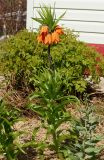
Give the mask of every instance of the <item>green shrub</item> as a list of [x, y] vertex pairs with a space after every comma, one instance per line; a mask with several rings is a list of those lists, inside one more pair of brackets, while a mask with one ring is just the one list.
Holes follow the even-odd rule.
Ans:
[[[2, 71], [10, 80], [13, 86], [17, 87], [28, 87], [32, 84], [32, 80], [30, 84], [30, 78], [34, 77], [34, 74], [38, 75], [39, 70], [43, 68], [49, 68], [48, 58], [47, 51], [47, 46], [42, 45], [37, 43], [37, 33], [29, 32], [25, 30], [24, 30], [7, 40], [2, 44], [0, 46], [1, 57], [0, 59], [2, 62]], [[82, 42], [78, 41], [76, 36], [69, 30], [66, 30], [66, 31], [65, 35], [62, 35], [60, 43], [51, 47], [51, 52], [53, 65], [56, 70], [62, 75], [63, 82], [66, 89], [67, 93], [75, 94], [76, 92], [80, 92], [80, 93], [84, 92], [86, 88], [88, 83], [85, 79], [85, 72], [87, 69], [89, 75], [89, 72], [95, 82], [99, 77], [98, 72], [95, 66], [99, 66], [100, 68], [104, 66], [102, 60], [98, 61], [96, 61], [97, 57], [101, 56], [94, 50]]]
[[12, 37], [8, 39], [2, 44], [1, 45], [1, 53], [2, 69], [1, 69], [4, 73], [6, 77], [8, 77], [11, 82], [12, 85], [18, 88], [19, 87], [28, 86], [29, 81], [29, 77], [34, 73], [35, 73], [35, 69], [36, 67], [36, 71], [40, 66], [44, 65], [42, 63], [42, 59], [39, 58], [39, 55], [37, 55], [41, 53], [41, 49], [40, 47], [38, 54], [37, 54], [35, 54], [35, 50], [37, 46], [36, 36], [37, 35], [33, 33], [29, 33], [29, 32], [25, 30], [26, 31], [22, 31], [15, 36], [12, 36]]
[[62, 40], [59, 45], [53, 47], [51, 52], [52, 54], [53, 60], [55, 61], [55, 65], [57, 69], [63, 76], [63, 80], [65, 85], [69, 92], [70, 92], [75, 95], [76, 91], [81, 93], [82, 92], [86, 89], [87, 85], [87, 81], [85, 79], [86, 70], [89, 72], [87, 73], [91, 75], [93, 80], [95, 81], [97, 80], [99, 76], [97, 70], [96, 71], [96, 66], [98, 62], [96, 60], [99, 55], [93, 49], [89, 47], [84, 43], [79, 41], [78, 42], [76, 38], [71, 32], [67, 31], [66, 35], [62, 36]]

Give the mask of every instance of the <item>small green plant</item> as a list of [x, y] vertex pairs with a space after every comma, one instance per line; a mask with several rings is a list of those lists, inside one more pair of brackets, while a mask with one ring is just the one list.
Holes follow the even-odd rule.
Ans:
[[18, 153], [21, 151], [23, 152], [23, 151], [20, 144], [16, 142], [18, 141], [16, 140], [17, 138], [20, 134], [20, 133], [13, 130], [13, 126], [16, 121], [16, 116], [12, 111], [8, 111], [7, 108], [2, 100], [0, 100], [0, 154], [1, 154], [5, 157], [6, 157], [7, 160], [16, 160], [17, 158]]
[[104, 146], [97, 146], [97, 143], [101, 141], [104, 137], [101, 135], [96, 134], [96, 128], [99, 122], [99, 118], [96, 116], [95, 115], [93, 108], [93, 107], [89, 102], [85, 102], [85, 106], [81, 109], [80, 110], [80, 119], [73, 124], [73, 129], [70, 133], [70, 134], [74, 133], [75, 137], [69, 140], [69, 143], [66, 144], [66, 147], [68, 152], [65, 152], [66, 156], [66, 159], [71, 156], [72, 157], [76, 160], [94, 160], [98, 157], [97, 156], [101, 151], [104, 147]]
[[39, 89], [39, 90], [31, 95], [30, 99], [39, 98], [40, 102], [41, 103], [37, 105], [35, 104], [31, 104], [30, 103], [29, 108], [40, 115], [43, 126], [47, 131], [47, 134], [46, 139], [48, 135], [51, 135], [52, 137], [52, 143], [48, 146], [52, 149], [58, 154], [60, 153], [60, 146], [62, 137], [65, 137], [65, 135], [62, 135], [62, 129], [59, 129], [60, 125], [64, 123], [71, 120], [71, 118], [72, 118], [70, 113], [66, 112], [65, 106], [69, 103], [73, 103], [78, 101], [78, 99], [76, 97], [72, 96], [64, 96], [64, 91], [62, 90], [63, 84], [62, 85], [61, 75], [59, 75], [56, 71], [51, 73], [47, 70], [46, 70], [42, 73], [41, 73], [39, 77], [36, 77], [35, 82], [34, 80], [36, 86], [37, 85]]

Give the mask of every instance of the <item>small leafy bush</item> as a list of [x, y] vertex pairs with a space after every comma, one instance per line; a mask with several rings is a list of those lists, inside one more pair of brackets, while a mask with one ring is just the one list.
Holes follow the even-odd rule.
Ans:
[[[66, 30], [64, 35], [61, 35], [61, 42], [56, 45], [52, 45], [51, 47], [52, 65], [55, 67], [53, 68], [62, 75], [62, 79], [67, 93], [76, 94], [76, 92], [80, 92], [81, 93], [85, 91], [88, 85], [88, 83], [85, 79], [86, 75], [91, 75], [94, 82], [95, 81], [99, 79], [99, 73], [96, 67], [100, 68], [100, 72], [103, 76], [103, 69], [104, 63], [102, 57], [94, 50], [82, 42], [78, 41], [76, 36], [69, 30]], [[41, 69], [44, 68], [49, 68], [49, 65], [47, 51], [47, 46], [46, 46], [42, 44], [38, 44], [37, 39], [37, 33], [29, 32], [25, 30], [24, 30], [7, 40], [2, 44], [0, 46], [0, 61], [2, 61], [2, 65], [1, 70], [5, 75], [7, 77], [9, 77], [9, 79], [12, 85], [17, 88], [21, 87], [21, 88], [25, 86], [25, 88], [33, 87], [33, 85], [32, 80], [30, 83], [30, 79], [35, 76], [33, 75], [38, 75]], [[97, 59], [101, 59], [98, 62]]]
[[63, 81], [69, 91], [69, 93], [73, 94], [77, 94], [75, 93], [78, 92], [82, 93], [87, 87], [88, 83], [85, 79], [86, 75], [86, 71], [87, 71], [87, 75], [91, 75], [94, 82], [98, 80], [99, 79], [99, 75], [96, 69], [97, 63], [98, 63], [100, 69], [101, 67], [103, 71], [102, 61], [99, 62], [96, 61], [97, 57], [101, 57], [93, 49], [88, 47], [87, 44], [83, 43], [84, 42], [77, 41], [76, 37], [71, 32], [67, 31], [66, 33], [67, 34], [62, 36], [62, 40], [59, 45], [53, 47], [51, 53], [52, 51], [52, 56], [54, 60], [55, 64], [55, 66], [60, 73], [61, 73], [63, 77]]
[[2, 67], [1, 69], [5, 76], [10, 80], [12, 85], [16, 88], [21, 87], [28, 87], [29, 85], [29, 77], [33, 74], [38, 70], [39, 66], [43, 66], [42, 63], [42, 59], [39, 58], [39, 54], [41, 53], [41, 48], [37, 50], [39, 50], [38, 54], [35, 54], [35, 51], [38, 46], [37, 47], [36, 34], [34, 33], [29, 33], [29, 32], [25, 30], [26, 31], [22, 31], [15, 36], [13, 36], [9, 39], [5, 40], [7, 41], [2, 44], [4, 45], [1, 45], [1, 55]]

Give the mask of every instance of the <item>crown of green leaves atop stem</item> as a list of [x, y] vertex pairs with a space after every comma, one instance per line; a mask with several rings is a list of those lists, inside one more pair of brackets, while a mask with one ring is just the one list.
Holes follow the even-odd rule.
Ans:
[[40, 18], [33, 18], [33, 20], [34, 20], [41, 24], [42, 26], [45, 25], [49, 27], [49, 31], [51, 32], [54, 31], [54, 30], [58, 23], [62, 18], [65, 14], [66, 12], [66, 11], [61, 15], [57, 18], [56, 19], [55, 7], [55, 3], [53, 9], [50, 5], [49, 7], [45, 5], [41, 6], [40, 4], [40, 10], [37, 10], [38, 14], [39, 14]]

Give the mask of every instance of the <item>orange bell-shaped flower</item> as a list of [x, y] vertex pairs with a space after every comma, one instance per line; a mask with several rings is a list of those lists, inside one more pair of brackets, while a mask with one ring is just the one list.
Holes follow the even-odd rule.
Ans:
[[38, 35], [37, 40], [39, 41], [37, 42], [42, 42], [42, 35]]
[[40, 35], [41, 34], [47, 35], [49, 31], [48, 28], [48, 26], [42, 26], [40, 31]]
[[64, 34], [63, 30], [59, 25], [57, 26], [56, 26], [55, 30], [59, 35]]
[[40, 33], [37, 38], [38, 42], [43, 43], [45, 43], [45, 37], [47, 36], [48, 32], [48, 26], [42, 26], [40, 30]]
[[39, 34], [41, 35], [38, 35], [37, 39], [39, 43], [44, 43], [45, 37], [46, 36]]
[[52, 33], [52, 43], [56, 43], [56, 44], [60, 41], [58, 33], [55, 31]]
[[60, 35], [64, 33], [61, 27], [60, 26], [56, 26], [55, 30], [53, 31], [55, 32], [49, 33], [49, 29], [48, 26], [42, 26], [40, 30], [40, 33], [37, 38], [38, 42], [43, 43], [46, 45], [54, 44], [55, 43], [56, 44], [60, 41], [59, 36]]
[[46, 35], [44, 42], [44, 44], [49, 45], [52, 43], [52, 35], [50, 33]]

